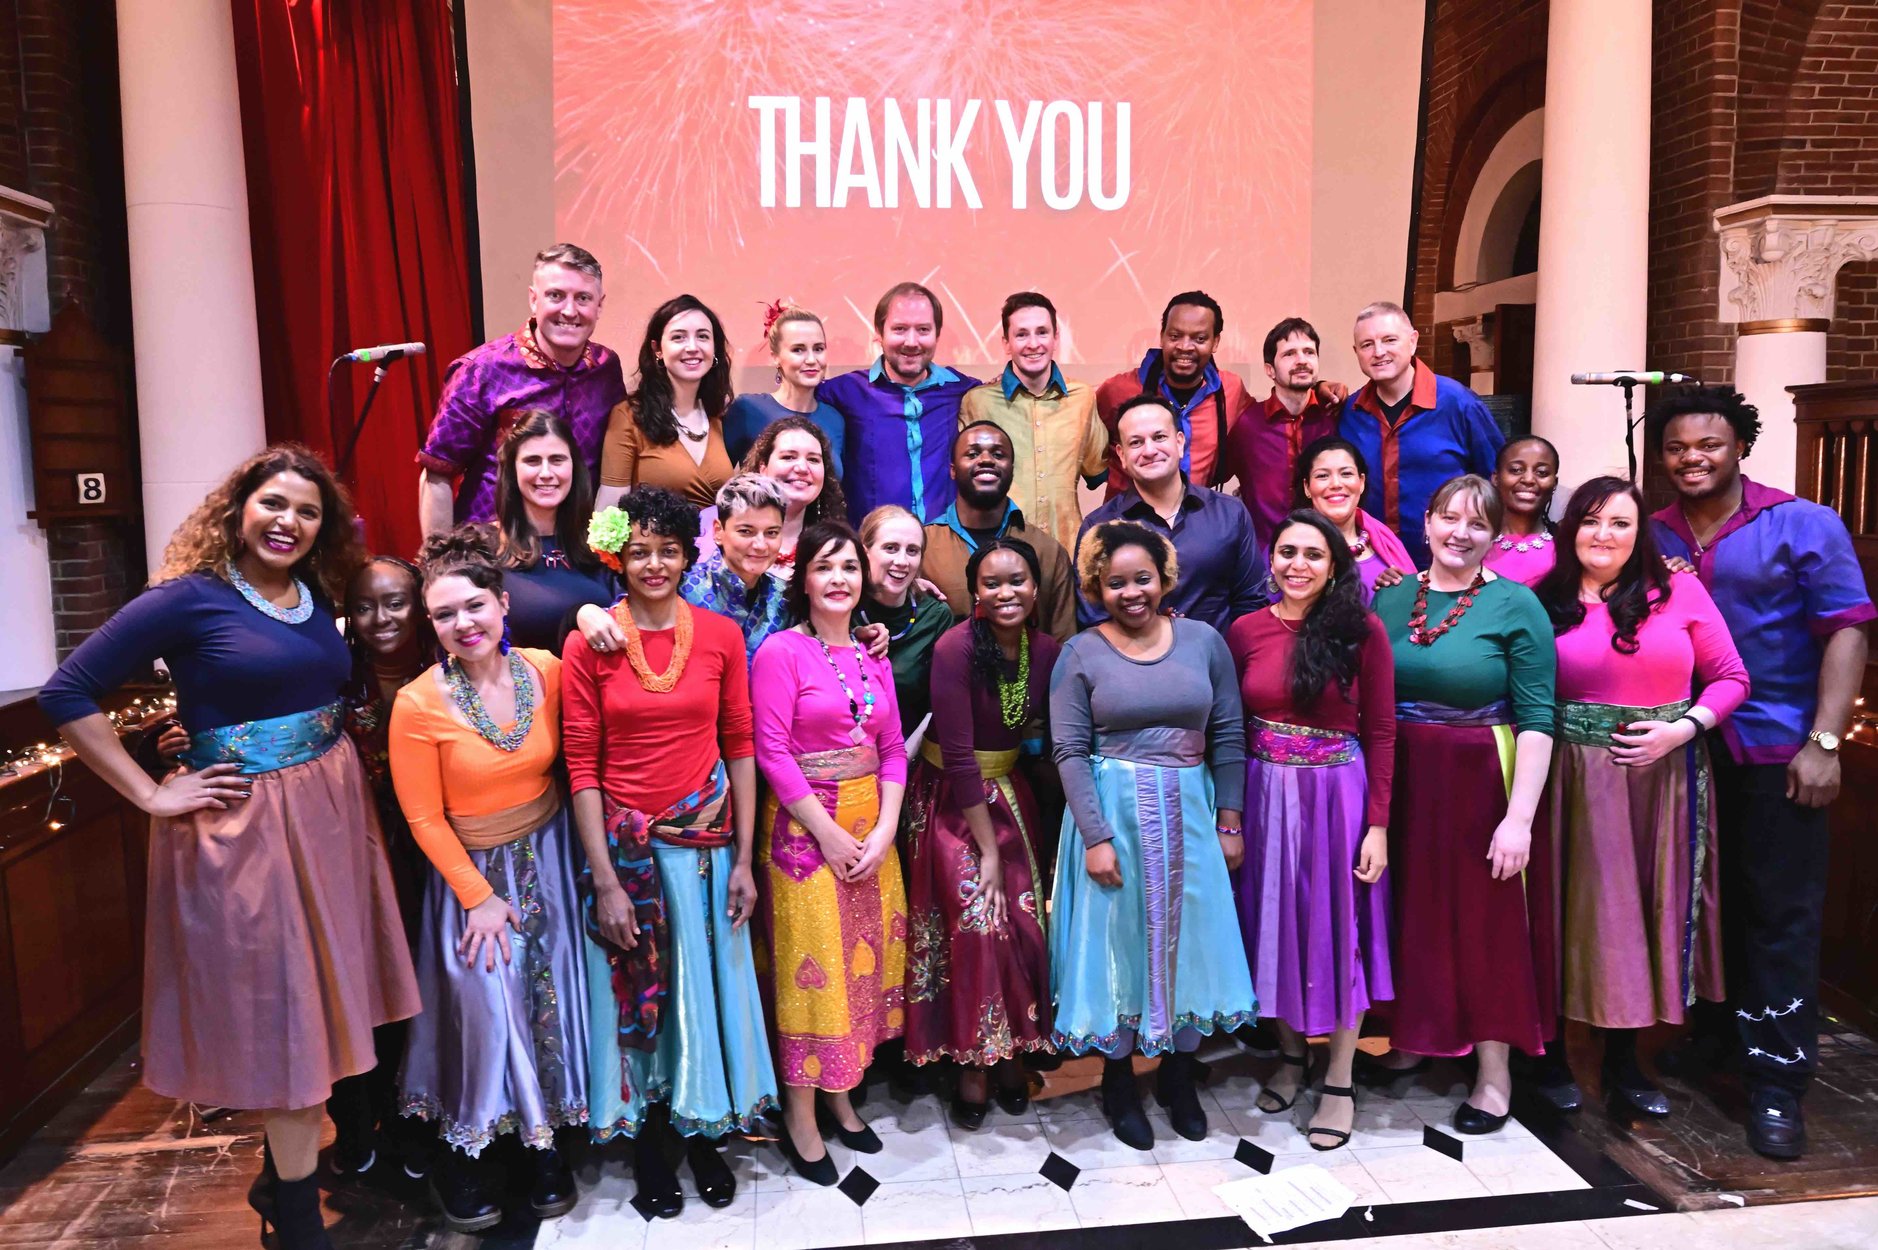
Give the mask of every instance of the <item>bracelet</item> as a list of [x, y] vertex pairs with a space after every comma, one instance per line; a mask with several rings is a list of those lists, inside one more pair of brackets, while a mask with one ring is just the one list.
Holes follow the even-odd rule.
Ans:
[[1243, 836], [1243, 827], [1228, 827], [1221, 825], [1216, 825], [1216, 835], [1221, 836], [1226, 836], [1239, 837]]
[[1700, 738], [1708, 729], [1700, 720], [1689, 713], [1685, 713], [1677, 718], [1679, 722], [1683, 720], [1687, 720], [1695, 726], [1696, 732], [1695, 737]]

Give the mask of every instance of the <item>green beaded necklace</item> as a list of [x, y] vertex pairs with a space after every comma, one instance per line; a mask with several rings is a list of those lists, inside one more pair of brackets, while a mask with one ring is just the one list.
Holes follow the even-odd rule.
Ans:
[[1000, 673], [998, 684], [1001, 720], [1005, 728], [1017, 729], [1025, 722], [1029, 700], [1030, 649], [1027, 631], [1021, 634], [1017, 662], [1017, 674], [1013, 681], [1007, 682]]

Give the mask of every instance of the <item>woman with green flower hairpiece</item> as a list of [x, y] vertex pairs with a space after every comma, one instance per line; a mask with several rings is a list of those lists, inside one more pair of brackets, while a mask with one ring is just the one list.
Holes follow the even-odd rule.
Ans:
[[989, 1070], [996, 1070], [998, 1104], [1011, 1114], [1022, 1114], [1029, 1099], [1019, 1054], [1050, 1050], [1049, 954], [1043, 930], [1037, 804], [1016, 764], [1028, 728], [1043, 711], [1060, 644], [1031, 623], [1042, 573], [1036, 551], [1021, 539], [997, 538], [980, 545], [965, 568], [975, 607], [970, 617], [944, 634], [932, 649], [931, 679], [933, 691], [967, 691], [966, 696], [934, 699], [931, 725], [908, 785], [904, 836], [911, 924], [907, 979], [907, 1055], [917, 1065], [948, 1059], [962, 1065], [951, 1117], [964, 1129], [978, 1129], [988, 1113]]

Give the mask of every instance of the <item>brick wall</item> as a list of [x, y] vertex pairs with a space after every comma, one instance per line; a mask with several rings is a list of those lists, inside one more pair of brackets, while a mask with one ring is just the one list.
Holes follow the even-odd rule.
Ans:
[[[48, 281], [54, 314], [76, 302], [108, 342], [130, 349], [130, 320], [114, 8], [112, 0], [0, 0], [0, 181], [51, 202], [56, 214], [46, 233]], [[48, 530], [56, 634], [61, 657], [96, 628], [144, 579], [141, 531], [133, 524], [110, 521], [56, 522]]]
[[1836, 309], [1832, 328], [1828, 335], [1827, 381], [1839, 381], [1878, 378], [1878, 259], [1845, 266], [1839, 273]]

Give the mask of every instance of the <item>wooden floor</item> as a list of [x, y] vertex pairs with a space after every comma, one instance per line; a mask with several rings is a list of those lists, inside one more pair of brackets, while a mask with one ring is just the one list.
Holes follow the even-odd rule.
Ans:
[[[155, 1096], [140, 1085], [134, 1055], [123, 1058], [68, 1106], [0, 1171], [0, 1247], [234, 1248], [257, 1245], [258, 1221], [245, 1203], [246, 1188], [259, 1167], [262, 1134], [253, 1114], [233, 1114], [204, 1123], [188, 1106]], [[1700, 1210], [1743, 1202], [1752, 1205], [1878, 1193], [1878, 1043], [1847, 1029], [1822, 1038], [1822, 1076], [1807, 1101], [1811, 1151], [1797, 1164], [1773, 1164], [1747, 1151], [1739, 1124], [1741, 1091], [1726, 1084], [1703, 1094], [1666, 1080], [1675, 1112], [1667, 1121], [1628, 1131], [1613, 1123], [1599, 1105], [1595, 1079], [1586, 1081], [1588, 1109], [1552, 1129], [1578, 1138], [1681, 1210]], [[382, 1166], [391, 1178], [326, 1194], [328, 1228], [337, 1247], [527, 1247], [536, 1241], [532, 1222], [476, 1238], [443, 1233], [419, 1185]], [[1573, 1035], [1574, 1068], [1588, 1076], [1597, 1070], [1587, 1036]]]

